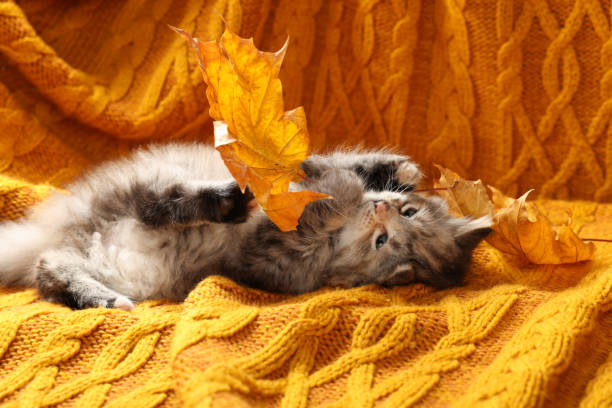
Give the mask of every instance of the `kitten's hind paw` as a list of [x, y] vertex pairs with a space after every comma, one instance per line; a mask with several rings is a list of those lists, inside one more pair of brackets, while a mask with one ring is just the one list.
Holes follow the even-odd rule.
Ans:
[[134, 304], [125, 296], [120, 295], [116, 297], [109, 298], [105, 296], [95, 297], [81, 296], [78, 303], [74, 306], [68, 305], [74, 309], [81, 309], [101, 307], [111, 309], [111, 308], [118, 309], [126, 311], [130, 311], [134, 308]]
[[63, 292], [50, 296], [44, 296], [45, 300], [50, 302], [63, 304], [74, 310], [80, 310], [90, 308], [95, 308], [99, 307], [106, 308], [113, 308], [126, 311], [130, 311], [136, 306], [127, 297], [119, 295], [119, 296], [110, 298], [104, 297], [97, 297], [81, 296], [74, 293], [67, 292]]
[[115, 299], [111, 300], [108, 301], [106, 307], [109, 308], [114, 308], [126, 311], [128, 311], [132, 310], [135, 306], [132, 301], [130, 301], [127, 297], [123, 296], [120, 296]]

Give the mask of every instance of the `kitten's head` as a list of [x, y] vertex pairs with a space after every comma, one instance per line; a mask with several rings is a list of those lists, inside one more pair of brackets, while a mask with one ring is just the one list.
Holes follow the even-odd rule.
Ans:
[[439, 288], [449, 287], [460, 283], [470, 263], [472, 250], [490, 231], [491, 217], [473, 218], [456, 218], [449, 216], [445, 201], [437, 196], [425, 197], [417, 193], [403, 194], [389, 192], [365, 193], [363, 202], [357, 215], [343, 227], [335, 244], [336, 253], [328, 278], [328, 285], [348, 287], [372, 283], [376, 283], [386, 286], [402, 285], [419, 282], [429, 284]]

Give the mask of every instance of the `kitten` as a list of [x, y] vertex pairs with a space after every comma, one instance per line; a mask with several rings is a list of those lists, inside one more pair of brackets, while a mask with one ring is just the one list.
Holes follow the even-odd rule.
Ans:
[[309, 203], [301, 217], [297, 231], [280, 232], [257, 206], [250, 191], [241, 192], [216, 151], [210, 146], [170, 144], [136, 151], [131, 157], [102, 165], [69, 187], [71, 195], [57, 194], [38, 208], [25, 220], [0, 224], [0, 284], [36, 287], [46, 299], [63, 303], [75, 309], [102, 306], [130, 310], [134, 302], [158, 297], [181, 301], [198, 282], [212, 274], [224, 275], [240, 283], [270, 291], [296, 294], [314, 290], [326, 285], [349, 287], [372, 283], [390, 286], [421, 282], [443, 288], [459, 284], [470, 262], [472, 249], [489, 233], [490, 219], [451, 218], [442, 198], [403, 192], [414, 188], [422, 176], [418, 167], [405, 156], [375, 152], [346, 151], [324, 156], [314, 155], [303, 162], [302, 167], [310, 180], [292, 186], [293, 190], [308, 189], [329, 194], [335, 198]]

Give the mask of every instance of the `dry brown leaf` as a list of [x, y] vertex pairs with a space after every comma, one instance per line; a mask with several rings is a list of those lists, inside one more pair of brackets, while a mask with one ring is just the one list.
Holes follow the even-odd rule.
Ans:
[[595, 248], [594, 244], [583, 242], [570, 227], [570, 219], [566, 224], [553, 225], [534, 203], [526, 201], [529, 191], [517, 199], [511, 199], [489, 185], [490, 197], [480, 180], [476, 181], [465, 180], [450, 170], [437, 166], [441, 173], [440, 180], [436, 181], [436, 186], [449, 188], [439, 193], [449, 201], [451, 208], [461, 216], [478, 217], [489, 214], [493, 215], [492, 233], [486, 238], [487, 242], [502, 252], [517, 259], [537, 264], [559, 264], [579, 262], [593, 259]]
[[570, 226], [571, 221], [569, 218], [566, 224], [554, 225], [549, 220], [539, 209], [535, 203], [526, 201], [529, 191], [516, 200], [507, 197], [493, 187], [489, 187], [492, 192], [494, 203], [499, 208], [493, 220], [494, 233], [488, 238], [488, 242], [501, 251], [514, 256], [524, 257], [529, 261], [536, 264], [559, 264], [579, 262], [593, 259], [595, 248], [594, 243], [584, 243], [574, 232]]
[[491, 194], [491, 200], [495, 211], [511, 206], [516, 199], [511, 198], [506, 196], [499, 190], [492, 186], [487, 186]]
[[276, 225], [283, 231], [296, 229], [299, 217], [308, 203], [329, 196], [311, 191], [289, 192], [289, 183], [306, 177], [298, 166], [310, 153], [305, 113], [301, 107], [285, 113], [281, 84], [278, 74], [286, 49], [287, 43], [277, 53], [263, 52], [256, 49], [252, 40], [238, 37], [227, 28], [219, 41], [202, 42], [179, 29], [174, 29], [188, 39], [197, 50], [205, 82], [208, 86], [206, 92], [210, 107], [210, 114], [215, 120], [215, 145], [231, 173], [243, 189], [249, 185], [258, 203]]
[[493, 206], [488, 196], [486, 189], [480, 180], [474, 181], [465, 180], [451, 170], [435, 165], [441, 173], [440, 179], [434, 183], [435, 188], [443, 187], [449, 190], [438, 191], [440, 195], [448, 201], [450, 211], [460, 216], [466, 216], [479, 217], [487, 215], [493, 216], [494, 212]]

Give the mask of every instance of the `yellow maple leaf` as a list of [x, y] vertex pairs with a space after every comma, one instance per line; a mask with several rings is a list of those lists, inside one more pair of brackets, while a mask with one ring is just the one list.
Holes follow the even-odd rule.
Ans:
[[289, 192], [289, 182], [304, 179], [305, 175], [298, 166], [310, 154], [309, 139], [303, 107], [285, 112], [281, 84], [278, 74], [287, 46], [287, 42], [277, 53], [263, 52], [256, 49], [251, 39], [242, 39], [226, 28], [219, 41], [200, 42], [182, 30], [173, 28], [180, 34], [187, 38], [197, 50], [205, 82], [208, 86], [206, 92], [210, 107], [210, 114], [215, 120], [215, 147], [220, 153], [227, 167], [243, 190], [249, 185], [258, 203], [274, 223], [283, 231], [294, 230], [307, 203], [330, 196], [310, 191]]
[[529, 191], [517, 199], [509, 198], [493, 187], [489, 186], [490, 197], [481, 181], [472, 181], [466, 180], [450, 170], [437, 166], [441, 173], [440, 179], [435, 183], [436, 187], [444, 187], [448, 190], [439, 192], [448, 200], [451, 210], [461, 216], [479, 217], [487, 214], [492, 215], [492, 232], [486, 239], [492, 246], [516, 259], [538, 264], [558, 264], [579, 262], [593, 259], [595, 248], [594, 244], [583, 242], [571, 228], [569, 218], [566, 224], [554, 225], [539, 209], [535, 203], [526, 201]]

